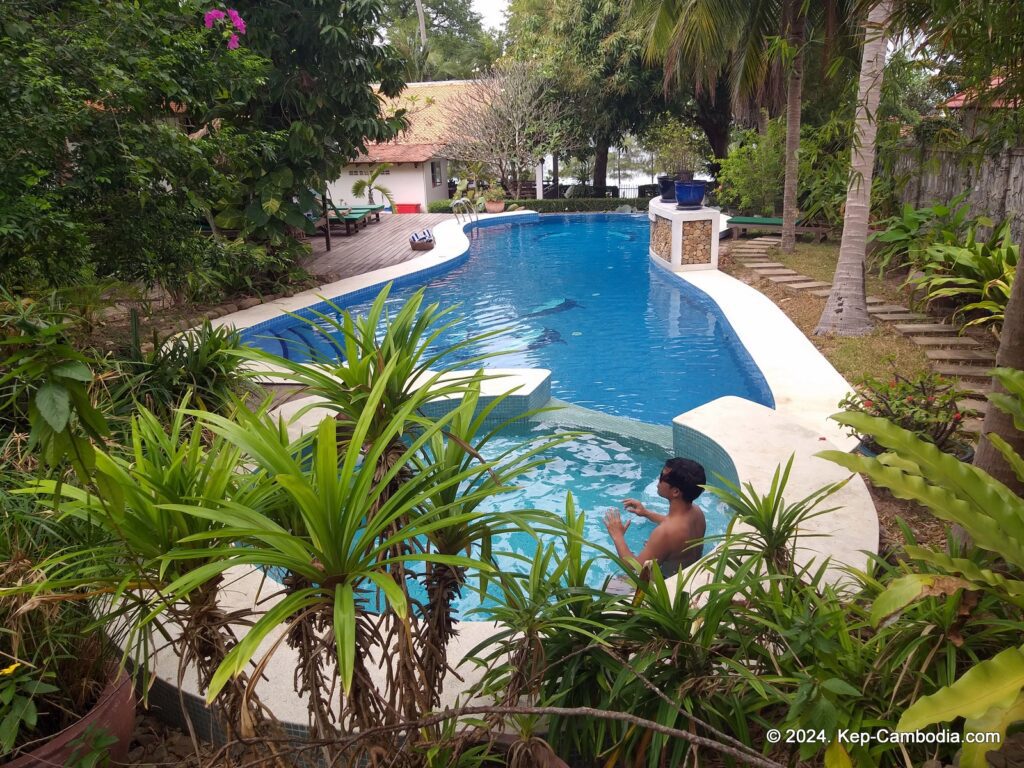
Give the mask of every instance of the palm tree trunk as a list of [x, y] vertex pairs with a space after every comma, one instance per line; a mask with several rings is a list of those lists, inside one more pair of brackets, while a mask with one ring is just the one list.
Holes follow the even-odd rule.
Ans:
[[803, 71], [804, 15], [797, 6], [799, 0], [787, 0], [786, 38], [788, 43], [796, 52], [788, 75], [787, 98], [786, 162], [783, 205], [783, 223], [781, 239], [781, 248], [784, 253], [792, 253], [795, 247], [795, 230], [799, 214], [797, 198], [798, 178], [798, 153], [800, 141], [801, 106]]
[[[1018, 264], [1010, 299], [1007, 306], [996, 359], [996, 366], [1024, 370], [1024, 259]], [[1024, 485], [1019, 481], [1011, 468], [987, 438], [981, 437], [973, 463], [1015, 491], [1018, 495], [1024, 495]], [[1024, 433], [1016, 429], [1011, 416], [990, 404], [984, 418], [982, 434], [994, 433], [1006, 440], [1018, 453], [1024, 455]], [[1005, 392], [998, 380], [993, 379], [993, 392]]]
[[870, 11], [865, 27], [865, 40], [858, 89], [858, 103], [855, 121], [851, 165], [840, 252], [831, 292], [815, 331], [816, 335], [834, 333], [843, 336], [867, 335], [874, 326], [866, 309], [865, 258], [877, 129], [875, 118], [880, 99], [887, 42], [886, 28], [891, 10], [891, 0], [884, 0]]
[[422, 0], [416, 0], [415, 3], [417, 12], [421, 50], [425, 52], [427, 45], [424, 8]]

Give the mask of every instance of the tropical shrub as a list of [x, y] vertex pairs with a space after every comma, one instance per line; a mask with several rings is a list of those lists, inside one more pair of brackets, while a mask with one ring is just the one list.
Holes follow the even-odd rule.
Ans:
[[54, 293], [38, 301], [18, 298], [0, 288], [0, 432], [29, 432], [29, 448], [37, 450], [48, 466], [57, 467], [67, 456], [79, 471], [86, 474], [94, 455], [93, 440], [102, 441], [109, 433], [106, 421], [93, 404], [90, 392], [95, 361], [76, 350], [71, 338], [80, 322], [65, 310]]
[[987, 241], [977, 241], [974, 225], [969, 226], [964, 245], [941, 243], [930, 246], [925, 253], [921, 265], [924, 275], [910, 278], [909, 283], [924, 290], [928, 303], [941, 299], [951, 299], [959, 305], [953, 316], [967, 319], [963, 327], [990, 324], [997, 328], [1001, 327], [1011, 292], [1020, 255], [1020, 246], [1011, 241], [1010, 221], [1006, 220], [996, 227]]
[[718, 178], [717, 200], [722, 205], [743, 214], [772, 217], [781, 210], [783, 182], [785, 171], [785, 127], [781, 120], [768, 121], [766, 132], [762, 134], [752, 130], [739, 131], [728, 157], [721, 160], [721, 168]]
[[[563, 199], [520, 199], [507, 201], [507, 211], [516, 208], [545, 213], [585, 212], [612, 212], [625, 205], [642, 212], [646, 210], [651, 198], [567, 198]], [[428, 212], [435, 213], [451, 213], [451, 200], [431, 201], [428, 205]]]
[[357, 180], [352, 187], [352, 194], [356, 197], [366, 197], [369, 205], [374, 205], [373, 193], [378, 191], [390, 207], [394, 209], [395, 203], [390, 189], [378, 183], [380, 175], [391, 168], [391, 163], [382, 163], [375, 166], [367, 178]]
[[640, 138], [641, 147], [654, 156], [655, 164], [661, 172], [682, 179], [688, 174], [704, 172], [713, 153], [706, 137], [700, 129], [670, 114], [663, 114], [654, 118], [649, 127]]
[[121, 415], [131, 413], [139, 404], [167, 419], [187, 395], [194, 405], [207, 410], [220, 411], [231, 408], [235, 397], [253, 389], [244, 371], [244, 359], [239, 353], [243, 348], [240, 333], [229, 326], [212, 326], [208, 320], [197, 328], [170, 336], [155, 344], [152, 350], [143, 353], [134, 314], [130, 347], [125, 358], [113, 363], [119, 379], [110, 387], [110, 398], [115, 412]]
[[873, 257], [879, 268], [880, 275], [891, 268], [907, 265], [913, 270], [927, 261], [926, 253], [933, 244], [956, 244], [962, 240], [970, 228], [978, 225], [991, 226], [992, 222], [984, 217], [969, 219], [969, 206], [965, 201], [967, 193], [963, 193], [950, 201], [948, 205], [938, 204], [917, 209], [905, 203], [901, 213], [879, 222], [877, 231], [870, 236], [870, 241], [883, 244], [874, 251]]
[[[86, 601], [56, 603], [34, 600], [30, 591], [13, 594], [0, 594], [0, 763], [17, 757], [21, 748], [34, 749], [32, 742], [49, 737], [87, 713], [108, 681], [117, 658], [101, 634], [90, 630], [95, 620]], [[6, 589], [22, 586], [30, 590], [45, 578], [44, 563], [70, 549], [91, 542], [87, 526], [62, 526], [51, 516], [39, 515], [28, 498], [11, 494], [11, 490], [30, 480], [28, 476], [0, 471], [0, 585]]]
[[[433, 345], [450, 323], [449, 310], [422, 306], [422, 291], [383, 325], [386, 289], [366, 317], [336, 319], [340, 356], [329, 367], [289, 364], [289, 376], [322, 395], [328, 413], [312, 432], [292, 440], [285, 425], [261, 410], [233, 409], [228, 417], [181, 405], [171, 411], [167, 428], [146, 408], [128, 424], [126, 456], [112, 446], [97, 454], [94, 472], [61, 483], [37, 481], [26, 490], [54, 505], [62, 523], [75, 520], [95, 533], [101, 543], [69, 550], [39, 565], [47, 580], [30, 588], [0, 591], [0, 595], [47, 591], [49, 600], [73, 602], [83, 594], [118, 595], [111, 614], [132, 627], [135, 656], [145, 659], [154, 637], [170, 635], [183, 667], [194, 665], [201, 691], [220, 704], [234, 736], [280, 737], [267, 704], [258, 699], [258, 675], [249, 676], [249, 665], [270, 659], [254, 655], [268, 634], [286, 626], [282, 640], [298, 652], [297, 683], [308, 699], [312, 737], [326, 739], [323, 754], [333, 758], [402, 750], [387, 734], [366, 742], [338, 739], [383, 723], [401, 724], [437, 706], [448, 668], [447, 646], [457, 627], [450, 605], [468, 585], [467, 567], [491, 573], [489, 538], [503, 530], [543, 527], [548, 515], [529, 511], [503, 515], [484, 511], [481, 502], [505, 491], [516, 476], [538, 464], [544, 440], [486, 461], [483, 455], [494, 432], [485, 423], [504, 398], [484, 404], [479, 397], [483, 372], [454, 377], [448, 351]], [[282, 600], [267, 608], [225, 612], [220, 599], [230, 569], [277, 569]], [[424, 414], [431, 399], [457, 395], [455, 406], [435, 418]], [[386, 665], [384, 682], [377, 682], [366, 667], [372, 657]], [[426, 585], [427, 599], [409, 593], [411, 579]], [[422, 739], [435, 745], [441, 730], [428, 728]], [[471, 346], [479, 340], [471, 337], [453, 348]], [[235, 633], [239, 625], [249, 626], [244, 638]]]
[[[275, 509], [280, 502], [264, 474], [250, 466], [243, 467], [240, 449], [206, 430], [186, 413], [187, 400], [170, 415], [166, 427], [152, 412], [140, 407], [127, 428], [128, 453], [97, 452], [94, 470], [77, 482], [38, 481], [27, 484], [22, 492], [38, 495], [41, 503], [53, 503], [59, 516], [53, 522], [59, 529], [84, 531], [84, 535], [69, 538], [64, 549], [39, 562], [40, 578], [15, 593], [47, 591], [47, 598], [58, 605], [88, 605], [100, 619], [91, 622], [94, 638], [115, 626], [132, 630], [122, 642], [135, 659], [146, 661], [161, 638], [172, 637], [181, 676], [193, 664], [201, 691], [207, 688], [214, 673], [238, 638], [226, 612], [219, 603], [223, 554], [218, 548], [236, 542], [222, 518], [194, 513], [195, 508], [209, 510], [232, 504], [265, 511]], [[220, 699], [227, 727], [239, 737], [268, 732], [266, 711], [244, 674], [238, 675]], [[104, 596], [117, 594], [117, 602], [83, 601], [83, 596]], [[139, 669], [143, 678], [150, 673], [144, 662]], [[180, 511], [186, 505], [194, 514]]]
[[802, 220], [826, 225], [837, 229], [842, 227], [850, 173], [851, 124], [834, 116], [820, 126], [802, 125], [799, 155], [799, 176], [798, 201]]
[[[940, 552], [918, 546], [907, 547], [907, 556], [916, 569], [891, 582], [873, 603], [872, 624], [880, 626], [924, 601], [937, 597], [960, 596], [962, 617], [951, 640], [961, 641], [970, 634], [983, 635], [1007, 623], [1017, 628], [1024, 619], [1024, 530], [1024, 500], [980, 469], [961, 462], [900, 427], [865, 414], [839, 414], [834, 419], [872, 437], [889, 451], [874, 459], [827, 450], [821, 456], [867, 476], [876, 485], [886, 488], [898, 497], [917, 501], [942, 520], [961, 526], [973, 542], [968, 552]], [[900, 718], [898, 729], [907, 731], [964, 718], [964, 732], [999, 732], [1004, 738], [1009, 728], [1024, 719], [1024, 649], [1019, 648], [1019, 636], [1002, 638], [1001, 648], [956, 668], [956, 680], [927, 695], [919, 696]], [[1024, 372], [997, 368], [994, 374], [1009, 393], [991, 397], [993, 405], [1012, 414], [1016, 429], [1024, 429]], [[965, 744], [959, 765], [986, 767], [985, 753], [999, 745]], [[1020, 478], [1024, 479], [1024, 459], [996, 434], [988, 436]]]
[[[946, 452], [955, 452], [962, 449], [966, 441], [966, 434], [963, 428], [964, 412], [957, 403], [968, 394], [955, 388], [954, 382], [932, 372], [922, 374], [909, 378], [893, 370], [889, 381], [866, 377], [838, 405], [848, 413], [860, 413], [886, 419]], [[864, 437], [851, 427], [850, 434], [860, 438]], [[877, 452], [879, 447], [869, 442], [868, 447]]]

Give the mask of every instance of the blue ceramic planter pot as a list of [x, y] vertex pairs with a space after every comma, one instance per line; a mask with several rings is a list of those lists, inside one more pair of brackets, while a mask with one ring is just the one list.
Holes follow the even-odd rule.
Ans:
[[664, 202], [675, 202], [675, 177], [661, 176], [658, 180], [661, 196], [661, 200]]
[[692, 181], [675, 181], [675, 188], [677, 207], [683, 209], [697, 209], [701, 207], [705, 192], [705, 186], [706, 182], [697, 180]]

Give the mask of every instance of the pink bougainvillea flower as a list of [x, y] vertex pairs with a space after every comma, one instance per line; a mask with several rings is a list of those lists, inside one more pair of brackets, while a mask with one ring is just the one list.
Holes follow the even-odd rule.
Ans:
[[246, 30], [246, 24], [238, 12], [234, 9], [227, 9], [227, 16], [230, 20], [233, 26], [239, 34], [245, 34]]
[[213, 27], [214, 23], [219, 20], [225, 18], [226, 15], [224, 11], [217, 9], [210, 9], [204, 15], [204, 26], [209, 29]]
[[232, 34], [227, 44], [227, 49], [232, 50], [239, 48], [239, 36], [236, 34]]

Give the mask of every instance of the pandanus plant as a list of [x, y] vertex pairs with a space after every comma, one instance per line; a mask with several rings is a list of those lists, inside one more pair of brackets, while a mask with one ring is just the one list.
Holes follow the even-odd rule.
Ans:
[[[274, 364], [283, 379], [302, 384], [315, 399], [297, 412], [297, 417], [319, 407], [335, 414], [321, 422], [310, 446], [314, 459], [299, 460], [298, 447], [283, 444], [280, 430], [241, 415], [235, 422], [207, 414], [200, 417], [205, 425], [232, 442], [293, 499], [286, 517], [248, 520], [250, 551], [233, 553], [253, 565], [268, 552], [274, 553], [270, 564], [288, 569], [287, 609], [276, 607], [249, 632], [256, 642], [277, 622], [286, 621], [289, 641], [299, 649], [303, 690], [324, 692], [311, 694], [310, 712], [315, 734], [331, 736], [330, 681], [322, 676], [323, 661], [340, 664], [343, 686], [340, 720], [344, 731], [417, 718], [437, 704], [446, 663], [445, 650], [452, 626], [450, 603], [465, 568], [475, 566], [486, 572], [490, 566], [464, 554], [489, 539], [495, 520], [479, 506], [518, 472], [533, 465], [531, 458], [486, 462], [471, 449], [472, 435], [483, 423], [477, 412], [483, 373], [456, 372], [479, 363], [486, 355], [466, 351], [467, 359], [455, 360], [452, 353], [464, 351], [494, 334], [476, 335], [446, 347], [441, 337], [455, 325], [450, 309], [424, 305], [422, 290], [386, 319], [387, 287], [363, 317], [353, 318], [349, 312], [314, 313], [309, 325], [325, 338], [334, 355], [306, 364], [251, 351], [251, 358]], [[426, 568], [434, 585], [426, 606], [412, 605], [408, 586], [416, 563]], [[222, 670], [229, 676], [242, 668], [255, 649], [245, 638]], [[374, 613], [355, 596], [370, 583], [384, 596], [384, 610]], [[378, 688], [364, 666], [374, 656], [385, 668], [383, 687]], [[442, 398], [458, 403], [443, 416], [430, 416], [432, 402]], [[327, 648], [320, 633], [335, 624], [336, 649]], [[277, 550], [294, 538], [301, 542], [283, 558]], [[256, 535], [266, 525], [276, 534]]]
[[[477, 511], [481, 505], [499, 494], [514, 490], [514, 480], [544, 463], [543, 453], [556, 445], [572, 439], [578, 433], [568, 432], [555, 436], [526, 439], [493, 456], [490, 463], [484, 461], [492, 440], [509, 426], [508, 420], [487, 428], [488, 420], [508, 395], [497, 396], [481, 408], [479, 386], [473, 385], [462, 398], [467, 407], [456, 414], [444, 432], [425, 444], [423, 454], [416, 461], [426, 461], [420, 471], [431, 471], [439, 481], [469, 472], [469, 478], [458, 486], [440, 482], [424, 507], [428, 511], [445, 508], [447, 518]], [[447, 647], [457, 631], [451, 605], [461, 595], [466, 579], [465, 568], [445, 563], [428, 563], [424, 574], [428, 603], [426, 612], [427, 633], [431, 641], [425, 649], [424, 670], [436, 694], [440, 695], [448, 664]], [[551, 526], [554, 520], [549, 513], [536, 510], [519, 510], [513, 513], [481, 515], [471, 522], [442, 526], [428, 536], [431, 549], [442, 554], [453, 555], [470, 552], [479, 545], [479, 558], [495, 565], [491, 537], [515, 530], [533, 531], [534, 527]], [[482, 577], [478, 590], [486, 594], [487, 579]], [[470, 494], [466, 491], [484, 491], [485, 495]], [[515, 418], [532, 415], [535, 411]]]
[[[219, 603], [222, 555], [217, 546], [231, 541], [233, 535], [216, 516], [185, 515], [177, 507], [219, 509], [227, 500], [256, 509], [274, 505], [273, 492], [259, 472], [240, 471], [240, 450], [221, 438], [211, 440], [181, 409], [175, 410], [167, 427], [143, 407], [129, 424], [127, 456], [97, 452], [90, 485], [41, 480], [23, 490], [53, 502], [61, 515], [73, 517], [98, 529], [99, 539], [106, 542], [60, 553], [59, 559], [44, 565], [48, 578], [41, 586], [54, 599], [108, 598], [106, 618], [111, 621], [123, 620], [132, 626], [137, 655], [144, 659], [156, 635], [168, 637], [179, 658], [179, 684], [190, 665], [196, 669], [200, 691], [208, 688], [214, 673], [237, 640], [232, 624], [245, 617], [225, 611]], [[249, 737], [270, 727], [274, 718], [251, 689], [249, 677], [241, 673], [219, 699], [228, 728], [237, 736]], [[189, 589], [167, 588], [188, 574]]]

